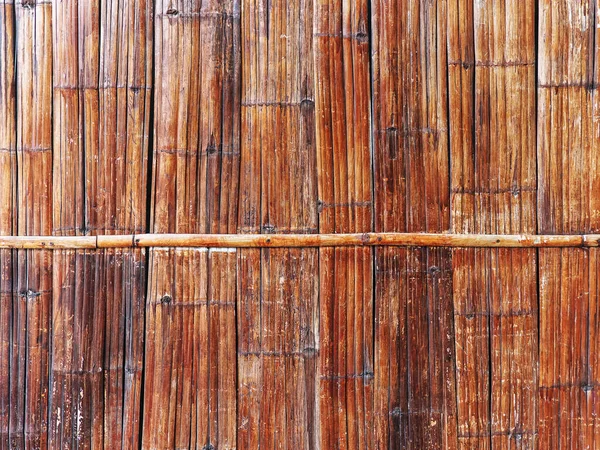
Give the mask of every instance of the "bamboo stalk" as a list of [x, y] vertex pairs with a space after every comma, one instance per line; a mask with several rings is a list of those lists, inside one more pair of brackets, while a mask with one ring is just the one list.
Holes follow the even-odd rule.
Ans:
[[245, 248], [342, 247], [347, 246], [361, 246], [438, 247], [469, 248], [561, 248], [596, 247], [600, 246], [600, 234], [548, 235], [517, 234], [509, 235], [479, 234], [417, 233], [404, 233], [382, 232], [380, 233], [293, 234], [246, 235], [236, 234], [143, 234], [80, 236], [0, 236], [0, 248], [31, 249], [68, 249], [176, 247]]

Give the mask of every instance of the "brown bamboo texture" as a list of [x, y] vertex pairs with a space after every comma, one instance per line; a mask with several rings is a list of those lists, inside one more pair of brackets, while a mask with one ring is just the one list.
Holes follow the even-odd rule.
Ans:
[[0, 0], [0, 449], [340, 449], [600, 449], [600, 316], [599, 287], [600, 205], [599, 0]]

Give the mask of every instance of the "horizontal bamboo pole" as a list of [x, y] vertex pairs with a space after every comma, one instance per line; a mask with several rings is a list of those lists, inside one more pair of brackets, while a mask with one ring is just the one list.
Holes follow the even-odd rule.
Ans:
[[35, 249], [85, 249], [108, 248], [159, 247], [263, 248], [288, 247], [328, 247], [351, 246], [409, 246], [432, 247], [519, 248], [565, 247], [598, 247], [600, 243], [600, 234], [574, 235], [499, 235], [424, 233], [353, 233], [349, 234], [216, 234], [149, 234], [78, 236], [0, 236], [0, 248]]

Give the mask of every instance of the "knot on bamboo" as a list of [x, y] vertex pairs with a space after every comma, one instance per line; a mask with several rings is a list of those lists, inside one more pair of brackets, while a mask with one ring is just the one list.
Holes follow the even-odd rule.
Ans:
[[163, 304], [169, 304], [172, 302], [172, 298], [171, 295], [167, 294], [166, 294], [162, 296], [160, 302]]
[[32, 9], [36, 6], [36, 0], [22, 0], [22, 7], [25, 9], [31, 10]]
[[179, 15], [179, 11], [177, 9], [173, 8], [168, 8], [166, 12], [166, 15], [170, 17], [176, 17]]

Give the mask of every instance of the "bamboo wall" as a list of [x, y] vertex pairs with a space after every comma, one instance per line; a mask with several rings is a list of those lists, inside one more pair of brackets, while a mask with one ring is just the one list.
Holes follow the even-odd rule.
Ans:
[[[0, 236], [98, 236], [149, 233], [224, 234], [439, 233], [467, 235], [580, 235], [600, 232], [600, 0], [0, 0]], [[241, 248], [169, 247], [0, 249], [0, 449], [357, 449], [600, 449], [600, 256], [597, 248], [544, 248], [535, 248], [493, 248], [374, 245]]]

